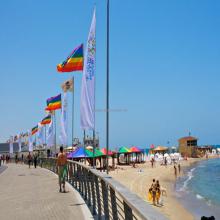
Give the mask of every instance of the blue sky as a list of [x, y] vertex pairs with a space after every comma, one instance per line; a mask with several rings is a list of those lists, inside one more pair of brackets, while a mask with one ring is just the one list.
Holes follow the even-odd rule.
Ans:
[[[220, 93], [219, 88], [220, 72], [220, 28], [220, 2], [216, 0], [184, 0], [180, 1], [172, 0], [140, 0], [136, 1], [128, 0], [110, 0], [110, 109], [121, 110], [110, 112], [110, 143], [111, 147], [136, 145], [146, 147], [153, 143], [157, 145], [165, 145], [169, 140], [171, 145], [176, 145], [178, 138], [187, 135], [189, 131], [199, 138], [199, 144], [209, 144], [220, 143]], [[40, 1], [26, 0], [1, 1], [0, 14], [0, 25], [1, 29], [0, 40], [0, 93], [1, 97], [0, 120], [0, 141], [4, 141], [10, 136], [34, 127], [45, 115], [44, 109], [46, 99], [61, 92], [60, 85], [63, 81], [71, 77], [73, 73], [58, 74], [55, 66], [65, 58], [78, 44], [86, 42], [94, 5], [97, 7], [97, 60], [96, 83], [96, 109], [105, 109], [106, 51], [106, 0], [65, 0], [61, 1], [55, 0]], [[75, 135], [81, 137], [79, 110], [80, 103], [81, 73], [74, 73], [75, 79]], [[105, 146], [105, 112], [98, 111], [96, 115], [96, 125], [100, 138], [101, 146]], [[71, 112], [69, 112], [69, 141], [70, 137]], [[69, 104], [71, 107], [71, 97], [69, 93]]]

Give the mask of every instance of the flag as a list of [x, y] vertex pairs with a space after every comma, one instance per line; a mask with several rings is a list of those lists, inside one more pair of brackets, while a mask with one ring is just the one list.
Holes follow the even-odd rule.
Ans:
[[62, 108], [61, 117], [61, 123], [60, 138], [59, 136], [61, 144], [65, 146], [67, 146], [67, 104], [68, 106], [67, 101], [67, 93], [65, 92], [63, 96]]
[[31, 134], [34, 135], [38, 130], [38, 125], [33, 128], [32, 129]]
[[44, 136], [43, 127], [41, 123], [38, 124], [38, 129], [37, 138], [39, 145], [43, 145], [44, 141]]
[[55, 145], [55, 134], [53, 126], [53, 120], [51, 120], [51, 122], [48, 127], [47, 134], [47, 146], [49, 146], [50, 147]]
[[13, 136], [10, 137], [9, 148], [10, 146], [9, 153], [12, 154], [13, 154], [13, 143], [14, 139], [13, 141]]
[[81, 128], [84, 130], [90, 129], [94, 130], [95, 128], [95, 74], [95, 67], [96, 45], [96, 38], [95, 34], [96, 30], [96, 11], [94, 10], [92, 21], [87, 42], [86, 54], [84, 62], [84, 67], [82, 80], [81, 99], [80, 114], [81, 112]]
[[41, 126], [42, 125], [50, 124], [51, 120], [51, 115], [46, 116], [41, 122]]
[[17, 151], [21, 152], [21, 148], [22, 142], [21, 137], [22, 139], [22, 134], [21, 134], [19, 135], [18, 136], [18, 142], [19, 150]]
[[62, 83], [61, 87], [64, 92], [66, 92], [71, 91], [69, 92], [73, 91], [74, 80], [73, 82], [73, 80], [75, 79], [71, 78], [73, 79], [70, 79], [66, 81], [63, 83]]
[[28, 132], [28, 142], [29, 152], [33, 152], [33, 147], [32, 136], [32, 132]]
[[46, 110], [47, 110], [51, 111], [56, 110], [61, 108], [61, 94], [58, 95], [53, 97], [52, 97], [48, 99], [47, 100], [47, 106]]
[[74, 49], [64, 62], [62, 64], [58, 64], [57, 67], [57, 71], [60, 72], [66, 72], [79, 71], [83, 70], [83, 44], [81, 44], [81, 45]]

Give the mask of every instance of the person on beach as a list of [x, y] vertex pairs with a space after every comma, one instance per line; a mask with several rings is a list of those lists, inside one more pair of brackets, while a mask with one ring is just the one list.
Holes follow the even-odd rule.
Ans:
[[18, 161], [18, 155], [16, 153], [15, 158], [15, 162], [17, 165]]
[[165, 156], [164, 163], [167, 168], [167, 157], [166, 158]]
[[60, 149], [60, 153], [58, 155], [57, 163], [58, 171], [59, 181], [59, 185], [60, 187], [59, 192], [62, 192], [62, 184], [63, 186], [63, 192], [67, 192], [65, 190], [65, 178], [67, 174], [67, 159], [66, 155], [63, 151], [63, 147], [61, 145]]
[[30, 151], [27, 157], [29, 167], [29, 169], [32, 161], [32, 157], [30, 153]]
[[158, 205], [159, 205], [160, 195], [161, 197], [161, 193], [159, 181], [158, 179], [156, 182], [157, 187], [156, 188], [156, 200]]
[[181, 171], [181, 166], [179, 162], [178, 167], [179, 175]]
[[3, 156], [3, 165], [5, 162], [5, 155], [3, 154], [2, 158]]
[[36, 154], [34, 156], [34, 166], [36, 169], [37, 165], [37, 160], [38, 158]]
[[174, 166], [174, 174], [176, 178], [177, 176], [177, 169], [175, 165]]
[[153, 182], [150, 188], [151, 188], [152, 197], [153, 203], [153, 205], [156, 205], [156, 198], [157, 188], [157, 184], [154, 178], [153, 181]]
[[153, 169], [154, 163], [154, 158], [152, 156], [151, 161], [151, 166]]

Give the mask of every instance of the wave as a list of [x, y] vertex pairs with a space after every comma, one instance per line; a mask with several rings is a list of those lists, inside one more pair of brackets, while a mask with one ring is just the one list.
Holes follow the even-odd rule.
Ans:
[[190, 180], [194, 177], [193, 172], [195, 169], [196, 168], [192, 168], [187, 174], [187, 179], [183, 182], [183, 186], [177, 191], [186, 191], [187, 189], [188, 184]]
[[196, 198], [200, 200], [203, 200], [204, 198], [204, 197], [198, 194], [196, 194]]

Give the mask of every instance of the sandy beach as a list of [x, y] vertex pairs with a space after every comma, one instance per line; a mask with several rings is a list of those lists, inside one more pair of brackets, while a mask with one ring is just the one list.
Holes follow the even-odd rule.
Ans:
[[[167, 196], [163, 196], [163, 206], [157, 207], [152, 205], [152, 207], [156, 209], [165, 215], [171, 220], [193, 220], [194, 218], [192, 214], [187, 210], [180, 203], [175, 196], [175, 186], [176, 178], [175, 178], [173, 165], [168, 165], [167, 167], [161, 166], [159, 162], [156, 162], [154, 168], [151, 168], [151, 162], [147, 162], [143, 164], [137, 164], [138, 168], [133, 168], [130, 166], [118, 166], [118, 169], [110, 172], [110, 175], [120, 182], [126, 186], [133, 192], [140, 196], [143, 199], [151, 204], [153, 204], [147, 200], [147, 194], [148, 190], [151, 185], [153, 178], [160, 181], [160, 185], [165, 188], [167, 192]], [[183, 174], [183, 168], [190, 166], [194, 163], [203, 159], [203, 158], [190, 158], [186, 161], [180, 161], [181, 167], [181, 173], [177, 175], [177, 178]]]

